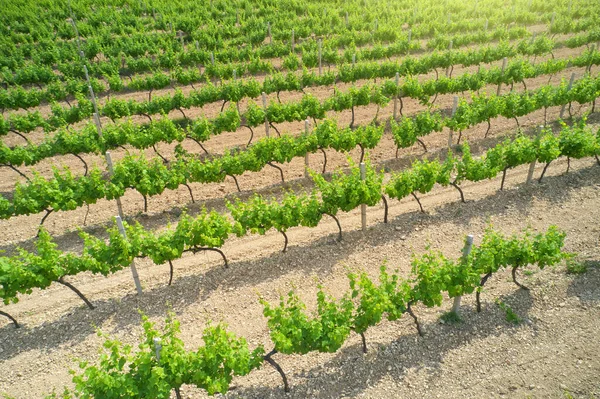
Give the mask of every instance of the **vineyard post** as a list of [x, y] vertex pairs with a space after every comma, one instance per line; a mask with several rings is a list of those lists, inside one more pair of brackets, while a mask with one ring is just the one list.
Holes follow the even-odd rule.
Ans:
[[[366, 211], [366, 204], [361, 204], [361, 219], [362, 231], [365, 232], [367, 228]], [[360, 162], [360, 171], [361, 181], [367, 180], [366, 179], [366, 167], [364, 162]]]
[[[87, 85], [94, 112], [93, 115], [93, 119], [96, 126], [97, 133], [100, 138], [102, 138], [103, 133], [96, 100], [89, 75], [88, 70], [86, 65], [84, 64], [83, 67]], [[85, 63], [85, 57], [83, 52], [81, 48], [79, 33], [77, 29], [75, 21], [74, 16], [72, 16], [71, 21], [72, 24], [77, 36], [77, 41], [76, 41], [78, 48], [80, 57], [81, 57], [83, 62]], [[104, 153], [110, 175], [114, 174], [113, 173], [113, 168], [111, 156], [109, 150]], [[117, 209], [120, 217], [123, 217], [122, 205], [120, 199], [121, 198], [116, 198]]]
[[[460, 267], [466, 267], [467, 258], [469, 255], [472, 249], [474, 237], [473, 235], [467, 235], [465, 243], [465, 247], [463, 248], [462, 255], [461, 263]], [[452, 310], [451, 312], [459, 316], [460, 307], [462, 296], [455, 296], [454, 299]]]
[[201, 50], [200, 49], [199, 42], [197, 41], [195, 41], [195, 46], [197, 51]]
[[236, 24], [239, 24], [239, 10], [236, 9]]
[[318, 44], [318, 53], [319, 71], [319, 76], [321, 76], [322, 72], [322, 39], [319, 39]]
[[[305, 166], [304, 177], [307, 178], [309, 177], [308, 169], [309, 167], [309, 152], [307, 151], [305, 155]], [[308, 119], [306, 119], [305, 122], [305, 132], [307, 136], [309, 133], [309, 126], [310, 124]]]
[[533, 44], [536, 38], [536, 34], [535, 31], [532, 35], [531, 39], [530, 40], [530, 45], [534, 45]]
[[448, 13], [447, 18], [447, 25], [450, 25], [451, 23], [451, 18], [450, 13]]
[[[446, 70], [446, 77], [448, 77], [450, 73], [451, 67], [452, 66], [448, 66]], [[453, 47], [453, 40], [450, 40], [448, 50], [451, 51]]]
[[[457, 109], [458, 101], [458, 96], [454, 96], [453, 103], [452, 112], [451, 117], [454, 117], [455, 114]], [[451, 148], [453, 143], [453, 129], [450, 129], [449, 133], [448, 142], [448, 148]]]
[[214, 52], [211, 52], [210, 55], [211, 65], [215, 66], [213, 65], [215, 65], [215, 61]]
[[[503, 77], [507, 62], [507, 57], [504, 57], [503, 60], [501, 71], [501, 77]], [[497, 94], [495, 95], [499, 96], [500, 94], [502, 83], [500, 82], [499, 81], [497, 89]]]
[[378, 20], [376, 17], [374, 27], [374, 31], [375, 33], [378, 29]]
[[[398, 98], [398, 94], [396, 94], [396, 95], [394, 98], [394, 104], [393, 115], [394, 121], [397, 117], [397, 112]], [[398, 90], [399, 84], [399, 74], [397, 71], [395, 77], [395, 83]]]
[[[590, 57], [591, 59], [593, 55], [596, 50], [596, 45], [594, 42], [590, 47]], [[591, 69], [593, 62], [594, 61], [590, 61], [590, 62], [586, 68], [586, 72], [589, 74], [591, 74]]]
[[295, 51], [295, 33], [294, 29], [292, 29], [291, 36], [291, 52], [294, 53]]
[[352, 56], [352, 65], [353, 69], [355, 67], [356, 59], [356, 54], [355, 52]]
[[345, 23], [347, 27], [349, 24], [348, 12], [346, 10], [345, 15]]
[[[134, 259], [132, 259], [130, 266], [132, 273], [132, 274], [138, 295], [142, 295], [142, 289], [138, 274], [136, 268]], [[122, 219], [119, 215], [115, 217], [119, 231], [124, 238], [126, 239], [126, 233], [123, 224]]]
[[264, 92], [262, 92], [262, 101], [265, 114], [265, 132], [267, 137], [269, 137], [269, 122], [267, 116], [267, 104], [266, 93]]
[[530, 164], [528, 172], [526, 184], [527, 184], [531, 183], [536, 164], [536, 160], [533, 160]]
[[272, 44], [271, 27], [270, 22], [267, 22], [267, 29], [269, 40], [269, 44]]
[[[106, 151], [105, 156], [106, 161], [109, 172], [110, 177], [114, 174], [114, 170], [110, 151]], [[120, 197], [117, 197], [116, 200], [119, 217], [123, 218], [123, 212]]]
[[184, 33], [180, 31], [178, 33], [177, 31], [177, 36], [179, 37], [183, 50], [185, 50], [184, 37]]
[[485, 32], [486, 31], [488, 30], [488, 25], [489, 21], [490, 20], [486, 19], [484, 27]]
[[555, 18], [555, 13], [553, 13], [551, 19], [550, 26], [550, 30], [551, 30], [554, 24]]
[[[567, 91], [570, 91], [572, 87], [575, 78], [575, 74], [574, 71], [571, 75]], [[566, 104], [563, 104], [561, 108], [560, 114], [559, 116], [562, 120], [564, 112], [566, 108]]]
[[156, 337], [152, 339], [155, 347], [155, 355], [158, 363], [160, 363], [160, 358], [162, 346], [160, 337]]

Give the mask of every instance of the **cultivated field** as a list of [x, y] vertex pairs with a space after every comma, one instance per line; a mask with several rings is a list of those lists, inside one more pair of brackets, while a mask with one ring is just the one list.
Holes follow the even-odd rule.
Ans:
[[[594, 1], [542, 0], [442, 2], [386, 1], [315, 2], [311, 0], [249, 3], [212, 0], [201, 5], [186, 0], [167, 4], [151, 1], [67, 2], [52, 0], [8, 5], [0, 29], [0, 108], [0, 298], [0, 393], [10, 398], [62, 397], [95, 398], [203, 398], [213, 394], [231, 398], [479, 398], [483, 397], [600, 398], [600, 257], [600, 117], [595, 104], [600, 92], [600, 4]], [[130, 265], [134, 262], [142, 293], [137, 293]], [[472, 248], [465, 244], [466, 235], [473, 235]], [[123, 232], [115, 218], [121, 212]]]

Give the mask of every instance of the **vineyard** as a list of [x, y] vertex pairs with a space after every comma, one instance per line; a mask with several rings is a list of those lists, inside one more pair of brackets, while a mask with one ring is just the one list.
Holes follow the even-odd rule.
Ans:
[[0, 363], [0, 396], [7, 398], [202, 398], [215, 395], [229, 398], [600, 397], [600, 345], [595, 337], [600, 326], [600, 113], [600, 3], [591, 0], [345, 1], [286, 0], [277, 2], [112, 0], [106, 1], [25, 0], [5, 5], [0, 20]]

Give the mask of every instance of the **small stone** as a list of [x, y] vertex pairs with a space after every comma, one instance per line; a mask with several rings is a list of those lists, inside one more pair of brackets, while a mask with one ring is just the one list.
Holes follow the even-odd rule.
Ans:
[[536, 388], [535, 385], [531, 384], [529, 387], [530, 390], [532, 390]]
[[403, 234], [400, 238], [400, 240], [405, 240], [408, 238], [404, 235]]

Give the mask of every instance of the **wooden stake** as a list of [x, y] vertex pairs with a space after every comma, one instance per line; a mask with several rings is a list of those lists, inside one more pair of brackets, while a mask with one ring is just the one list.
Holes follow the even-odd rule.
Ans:
[[527, 184], [531, 183], [533, 176], [536, 164], [536, 160], [535, 160], [530, 163], [526, 183]]
[[[453, 47], [453, 40], [450, 40], [448, 50], [451, 51]], [[449, 65], [446, 70], [446, 77], [448, 77], [449, 76], [451, 67]]]
[[[367, 228], [366, 213], [366, 204], [361, 204], [361, 219], [362, 231], [365, 232]], [[364, 162], [360, 162], [360, 169], [361, 179], [362, 181], [366, 180], [366, 167]]]
[[[454, 96], [453, 103], [452, 112], [451, 116], [453, 117], [455, 114], [457, 109], [458, 101], [458, 96]], [[453, 131], [451, 128], [449, 132], [448, 143], [448, 148], [451, 148], [453, 144]]]
[[157, 337], [153, 338], [153, 340], [155, 348], [155, 355], [158, 363], [160, 363], [160, 358], [162, 346], [161, 342], [161, 338]]
[[[394, 102], [393, 117], [395, 120], [397, 117], [398, 100], [398, 96], [397, 94], [394, 98]], [[397, 71], [395, 77], [395, 82], [397, 88], [399, 85], [399, 74]]]
[[[138, 274], [135, 266], [135, 262], [133, 259], [130, 265], [130, 266], [138, 295], [142, 295], [142, 289]], [[119, 231], [124, 238], [127, 238], [126, 234], [121, 217], [117, 216], [115, 217]]]
[[262, 98], [263, 106], [265, 113], [265, 132], [267, 137], [269, 137], [270, 136], [269, 131], [269, 124], [266, 112], [267, 112], [267, 106], [266, 93], [264, 92], [262, 92]]
[[[573, 72], [570, 78], [570, 80], [567, 91], [570, 91], [572, 87], [575, 77], [575, 73]], [[562, 119], [566, 108], [566, 104], [563, 104], [561, 108], [560, 115], [559, 117]]]
[[[503, 76], [507, 63], [507, 58], [505, 57], [504, 56], [501, 71], [501, 76]], [[497, 96], [501, 95], [500, 94], [501, 88], [501, 85], [503, 84], [499, 83], [497, 89]]]
[[[309, 154], [310, 153], [306, 152], [305, 157], [305, 166], [304, 177], [307, 178], [309, 177], [308, 168], [309, 170]], [[305, 120], [305, 121], [305, 132], [308, 136], [309, 132], [310, 123], [308, 119]]]
[[322, 39], [319, 39], [318, 44], [318, 51], [319, 69], [319, 75], [323, 74], [322, 73]]
[[295, 33], [294, 29], [292, 29], [291, 38], [291, 50], [293, 54], [295, 51]]
[[[466, 238], [465, 246], [463, 249], [462, 259], [461, 263], [461, 267], [465, 267], [466, 262], [469, 255], [472, 249], [473, 242], [474, 238], [473, 235], [468, 235]], [[458, 296], [454, 298], [452, 310], [456, 315], [459, 315], [461, 300], [462, 296]]]

